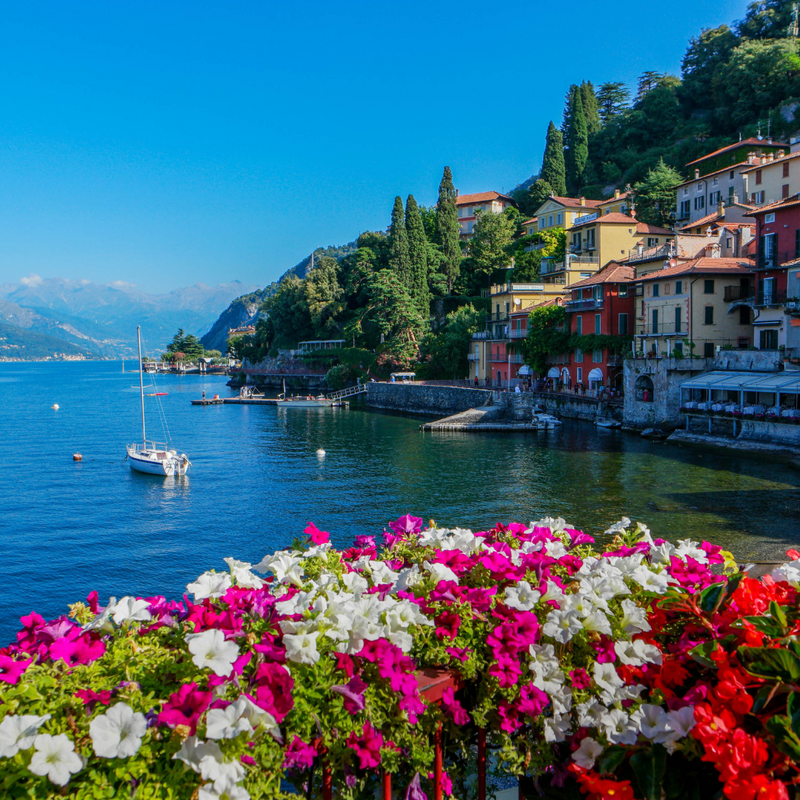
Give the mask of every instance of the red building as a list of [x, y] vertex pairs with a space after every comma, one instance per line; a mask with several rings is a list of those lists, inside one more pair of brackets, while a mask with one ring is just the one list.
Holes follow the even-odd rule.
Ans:
[[[634, 293], [632, 283], [635, 278], [635, 273], [632, 267], [612, 261], [594, 275], [570, 286], [572, 297], [564, 306], [568, 314], [570, 332], [574, 335], [591, 335], [632, 336], [634, 328]], [[556, 378], [572, 387], [579, 385], [590, 391], [595, 391], [601, 386], [620, 390], [622, 383], [622, 356], [605, 348], [599, 348], [588, 353], [577, 349], [564, 359], [565, 365], [551, 367], [547, 377]]]
[[795, 194], [781, 201], [753, 210], [749, 216], [755, 217], [757, 250], [754, 273], [755, 285], [750, 300], [754, 305], [756, 314], [753, 323], [755, 330], [755, 345], [760, 349], [776, 350], [781, 347], [792, 348], [800, 344], [800, 322], [797, 318], [796, 304], [798, 289], [796, 285], [789, 288], [790, 273], [794, 280], [800, 259], [800, 194]]

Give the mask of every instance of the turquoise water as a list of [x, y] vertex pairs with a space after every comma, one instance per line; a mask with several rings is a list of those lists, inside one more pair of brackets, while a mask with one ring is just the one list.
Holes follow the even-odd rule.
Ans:
[[[124, 459], [125, 445], [140, 437], [138, 374], [121, 372], [120, 362], [0, 364], [0, 523], [4, 553], [0, 594], [0, 644], [12, 638], [18, 616], [33, 609], [52, 617], [96, 588], [102, 598], [127, 594], [179, 596], [187, 583], [208, 567], [222, 568], [225, 555], [256, 562], [268, 552], [287, 545], [311, 519], [343, 544], [359, 533], [379, 533], [387, 522], [408, 511], [441, 524], [483, 528], [499, 521], [528, 521], [550, 513], [596, 535], [623, 515], [645, 521], [657, 536], [706, 538], [732, 549], [741, 559], [779, 560], [786, 548], [800, 543], [800, 474], [783, 465], [658, 443], [584, 423], [567, 421], [559, 430], [527, 435], [420, 433], [420, 419], [362, 409], [282, 409], [247, 406], [192, 407], [189, 398], [231, 394], [222, 377], [158, 376], [158, 386], [176, 450], [187, 452], [194, 466], [186, 478], [160, 478], [132, 473]], [[149, 436], [163, 438], [154, 398], [148, 398]], [[82, 464], [71, 461], [75, 451], [83, 454]]]

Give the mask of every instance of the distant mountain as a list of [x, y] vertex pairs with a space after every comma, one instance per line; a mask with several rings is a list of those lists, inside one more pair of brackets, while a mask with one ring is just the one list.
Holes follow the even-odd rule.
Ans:
[[77, 344], [107, 357], [130, 357], [136, 353], [136, 326], [141, 324], [144, 345], [148, 354], [160, 354], [179, 328], [199, 336], [204, 334], [231, 300], [256, 288], [234, 281], [213, 287], [199, 284], [158, 295], [149, 294], [128, 283], [100, 284], [55, 278], [45, 279], [32, 276], [17, 283], [0, 285], [0, 320], [34, 332], [57, 337], [73, 345]]
[[98, 354], [84, 347], [80, 347], [68, 342], [63, 339], [25, 329], [16, 325], [0, 322], [0, 361], [9, 359], [34, 360], [59, 359], [79, 357], [92, 358], [97, 358]]
[[[205, 335], [201, 338], [201, 342], [206, 349], [217, 349], [224, 353], [227, 349], [227, 334], [230, 329], [255, 324], [262, 315], [259, 308], [265, 299], [273, 295], [282, 281], [292, 276], [304, 279], [310, 270], [312, 258], [310, 255], [287, 271], [276, 281], [263, 288], [238, 297], [230, 303]], [[357, 246], [356, 241], [340, 246], [331, 246], [314, 250], [314, 259], [326, 256], [339, 259], [353, 252]]]

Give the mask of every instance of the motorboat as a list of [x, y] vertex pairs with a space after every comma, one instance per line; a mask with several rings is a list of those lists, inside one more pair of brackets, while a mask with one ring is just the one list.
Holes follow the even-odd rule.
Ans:
[[288, 408], [310, 408], [331, 407], [340, 405], [340, 401], [329, 399], [322, 395], [315, 397], [310, 395], [306, 396], [298, 396], [286, 397], [283, 393], [278, 395], [275, 405]]

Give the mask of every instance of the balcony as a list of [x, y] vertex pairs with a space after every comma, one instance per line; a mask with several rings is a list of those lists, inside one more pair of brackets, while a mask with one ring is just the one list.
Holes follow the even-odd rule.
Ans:
[[582, 300], [570, 301], [564, 304], [564, 307], [567, 312], [572, 312], [598, 310], [602, 309], [604, 304], [603, 298], [597, 299], [596, 298]]
[[542, 276], [543, 276], [563, 271], [565, 266], [563, 261], [556, 262], [551, 259], [542, 259], [540, 270]]
[[498, 295], [511, 293], [540, 292], [544, 291], [544, 286], [540, 283], [504, 283], [491, 286], [491, 295]]
[[683, 324], [676, 326], [674, 321], [660, 323], [654, 327], [650, 322], [637, 322], [635, 328], [635, 336], [661, 336], [665, 335], [678, 336], [687, 336], [688, 332]]
[[527, 329], [512, 329], [509, 333], [509, 339], [521, 339], [526, 337], [527, 333]]
[[487, 356], [487, 361], [494, 363], [504, 363], [519, 364], [523, 363], [521, 354], [499, 353], [493, 352]]
[[606, 361], [607, 367], [619, 367], [623, 366], [624, 360], [623, 356], [615, 355], [608, 355]]
[[795, 299], [787, 299], [785, 306], [785, 313], [792, 315], [800, 315], [800, 299], [793, 298]]
[[776, 251], [768, 253], [759, 252], [756, 262], [755, 270], [765, 270], [778, 269], [789, 262], [793, 261], [800, 258], [800, 252], [796, 249], [787, 251]]
[[724, 287], [724, 302], [728, 303], [730, 302], [743, 301], [751, 299], [755, 297], [755, 289], [751, 287], [745, 287], [733, 285]]
[[468, 353], [467, 358], [468, 362], [478, 362], [480, 361], [480, 357], [479, 353]]
[[559, 354], [555, 355], [550, 355], [546, 356], [546, 363], [549, 365], [555, 365], [559, 366], [568, 365], [572, 363], [571, 354]]
[[[595, 256], [581, 255], [577, 255], [573, 256], [569, 256], [568, 259], [569, 264], [573, 266], [578, 265], [599, 265], [599, 257]], [[594, 249], [593, 246], [588, 249]]]
[[645, 261], [654, 260], [658, 258], [669, 258], [672, 254], [672, 246], [669, 244], [654, 247], [641, 249], [630, 250], [628, 254], [628, 263], [634, 263], [638, 261]]
[[786, 302], [787, 296], [786, 290], [765, 290], [762, 285], [756, 294], [755, 307], [774, 307], [781, 306]]

